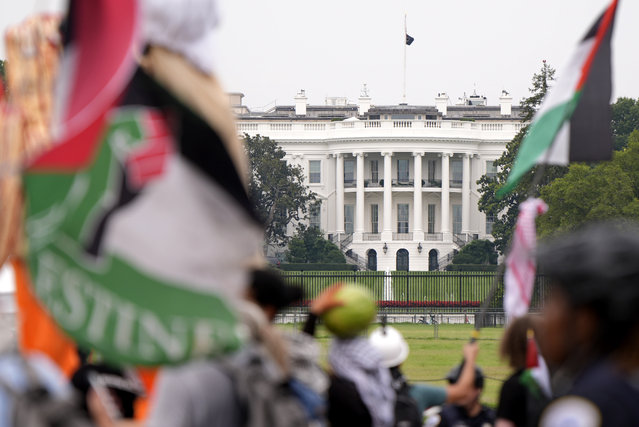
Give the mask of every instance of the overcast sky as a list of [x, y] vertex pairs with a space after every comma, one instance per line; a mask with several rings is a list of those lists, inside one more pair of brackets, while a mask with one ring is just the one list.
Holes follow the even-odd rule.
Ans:
[[[507, 89], [517, 101], [528, 94], [532, 74], [540, 68], [543, 58], [558, 70], [558, 75], [580, 39], [610, 0], [400, 0], [326, 0], [322, 1], [294, 0], [219, 0], [220, 17], [216, 55], [218, 74], [227, 90], [244, 92], [246, 105], [257, 110], [274, 104], [292, 104], [295, 92], [305, 88], [310, 103], [323, 104], [326, 96], [344, 96], [355, 102], [363, 83], [367, 84], [375, 105], [401, 103], [403, 74], [404, 14], [407, 14], [408, 32], [416, 40], [407, 49], [407, 103], [433, 105], [436, 92], [447, 91], [453, 102], [465, 92], [470, 94], [474, 90], [488, 97], [489, 104], [496, 104], [501, 89]], [[635, 44], [639, 39], [639, 0], [621, 0], [613, 40], [614, 97], [622, 96], [639, 97], [639, 61]], [[4, 0], [0, 10], [0, 32], [37, 10], [60, 10], [65, 0]], [[0, 46], [0, 58], [4, 58], [4, 46]]]

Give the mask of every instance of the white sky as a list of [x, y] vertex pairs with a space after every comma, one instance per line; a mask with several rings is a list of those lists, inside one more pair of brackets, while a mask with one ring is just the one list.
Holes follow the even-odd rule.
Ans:
[[[292, 105], [294, 95], [302, 88], [306, 90], [310, 103], [323, 104], [325, 96], [345, 96], [355, 102], [363, 83], [367, 83], [374, 104], [395, 104], [401, 101], [403, 68], [404, 13], [408, 16], [408, 33], [416, 39], [407, 49], [407, 103], [433, 105], [436, 92], [447, 91], [453, 102], [465, 92], [471, 93], [474, 88], [494, 105], [502, 89], [509, 90], [517, 103], [522, 96], [527, 96], [532, 74], [540, 68], [543, 58], [558, 70], [558, 75], [580, 39], [610, 0], [348, 0], [344, 1], [274, 0], [218, 0], [221, 19], [216, 53], [217, 71], [227, 91], [244, 92], [246, 105], [255, 110], [272, 103]], [[636, 54], [636, 42], [639, 38], [639, 0], [620, 0], [613, 42], [614, 98], [621, 96], [639, 97], [639, 60]], [[4, 0], [0, 10], [0, 32], [37, 10], [60, 10], [65, 0]], [[0, 58], [4, 58], [4, 46], [0, 45]], [[0, 291], [8, 279], [1, 277]]]

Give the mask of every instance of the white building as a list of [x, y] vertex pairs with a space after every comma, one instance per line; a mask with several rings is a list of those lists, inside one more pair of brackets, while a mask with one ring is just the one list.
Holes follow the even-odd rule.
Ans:
[[444, 92], [435, 97], [435, 106], [416, 106], [410, 105], [374, 106], [365, 86], [357, 104], [351, 104], [344, 98], [327, 98], [324, 106], [308, 105], [304, 90], [295, 95], [295, 105], [273, 107], [269, 111], [257, 113], [236, 105], [238, 133], [266, 136], [277, 141], [287, 154], [286, 161], [303, 167], [310, 188], [321, 200], [321, 208], [311, 214], [310, 224], [316, 225], [352, 259], [375, 270], [425, 270], [443, 268], [453, 253], [471, 239], [491, 237], [492, 221], [477, 209], [479, 197], [477, 181], [483, 174], [494, 174], [493, 161], [501, 155], [506, 145], [522, 127], [519, 106], [512, 106], [512, 98], [505, 90], [499, 98], [499, 106], [488, 106], [486, 98], [475, 94], [464, 98], [456, 105], [450, 105], [449, 98]]

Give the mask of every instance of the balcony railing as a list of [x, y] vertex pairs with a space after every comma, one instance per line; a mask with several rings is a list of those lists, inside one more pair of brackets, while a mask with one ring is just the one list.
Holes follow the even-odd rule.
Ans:
[[392, 186], [398, 187], [402, 187], [413, 186], [414, 184], [414, 180], [408, 179], [404, 180], [404, 179], [401, 180], [397, 179], [393, 179], [392, 182]]
[[356, 180], [354, 179], [344, 179], [344, 187], [347, 188], [351, 188], [356, 187]]
[[273, 120], [255, 119], [243, 120], [243, 116], [238, 116], [237, 133], [259, 134], [268, 136], [272, 132], [280, 138], [285, 133], [297, 135], [293, 138], [298, 138], [300, 133], [308, 134], [310, 138], [325, 138], [333, 132], [337, 133], [336, 137], [342, 137], [341, 132], [364, 132], [376, 135], [391, 134], [408, 134], [413, 135], [417, 133], [432, 134], [444, 134], [453, 133], [460, 136], [466, 132], [471, 133], [471, 137], [482, 139], [481, 132], [486, 132], [486, 138], [493, 139], [495, 134], [503, 134], [503, 139], [509, 140], [526, 124], [518, 121], [506, 122], [478, 122], [451, 120], [370, 120], [332, 122], [289, 120], [285, 118]]
[[412, 232], [408, 232], [404, 233], [394, 232], [393, 235], [393, 240], [413, 240], [413, 234]]
[[450, 188], [461, 188], [462, 186], [462, 180], [452, 179], [450, 181]]
[[366, 241], [381, 241], [381, 234], [379, 233], [365, 232], [367, 233], [363, 233], [363, 240]]
[[365, 187], [380, 187], [383, 185], [383, 181], [370, 179], [365, 179], [364, 184]]
[[424, 184], [422, 185], [423, 187], [434, 188], [441, 188], [442, 184], [442, 181], [440, 180], [426, 180]]
[[428, 241], [443, 241], [443, 234], [440, 232], [436, 232], [438, 233], [425, 233], [425, 240]]

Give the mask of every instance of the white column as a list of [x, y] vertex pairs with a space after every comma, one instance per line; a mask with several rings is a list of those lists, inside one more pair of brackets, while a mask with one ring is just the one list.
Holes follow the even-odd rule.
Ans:
[[387, 242], [392, 240], [392, 166], [392, 153], [388, 152], [382, 153], [384, 157], [384, 181], [383, 204], [384, 209], [383, 214], [383, 218], [382, 241]]
[[419, 241], [423, 241], [424, 237], [422, 217], [422, 159], [423, 153], [419, 152], [420, 153], [413, 153], [414, 159], [414, 201], [413, 205], [414, 209], [413, 222], [413, 240]]
[[441, 198], [441, 232], [442, 232], [444, 241], [450, 242], [452, 239], [452, 235], [450, 231], [451, 218], [450, 217], [450, 197], [449, 166], [449, 159], [452, 153], [442, 153], [442, 166], [441, 177], [442, 181]]
[[363, 239], [365, 202], [364, 197], [364, 154], [361, 152], [352, 154], [356, 157], [356, 204], [355, 211], [356, 209], [353, 240], [356, 241], [360, 241]]
[[462, 233], [466, 234], [470, 234], [470, 154], [463, 154], [463, 165], [462, 188]]
[[336, 154], [336, 213], [336, 233], [340, 234], [344, 232], [344, 159], [342, 154]]

